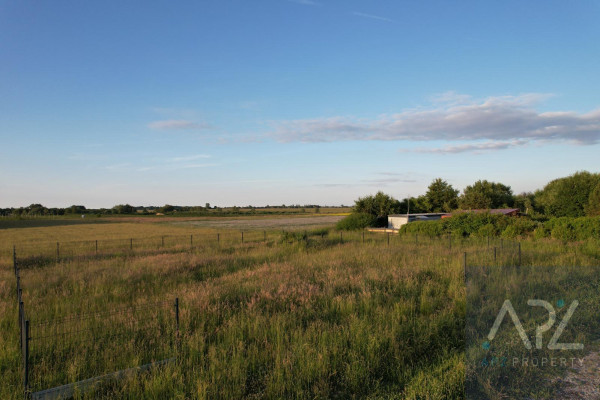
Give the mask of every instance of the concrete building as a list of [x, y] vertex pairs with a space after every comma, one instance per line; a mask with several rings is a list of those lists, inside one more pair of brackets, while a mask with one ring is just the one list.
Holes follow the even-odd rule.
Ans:
[[415, 214], [394, 214], [388, 215], [388, 229], [400, 229], [400, 227], [407, 223], [417, 221], [426, 221], [439, 220], [448, 213], [417, 213]]

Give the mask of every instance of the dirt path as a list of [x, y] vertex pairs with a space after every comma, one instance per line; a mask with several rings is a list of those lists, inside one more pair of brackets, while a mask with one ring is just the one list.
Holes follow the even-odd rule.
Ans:
[[242, 229], [286, 229], [291, 230], [305, 228], [324, 226], [332, 226], [345, 216], [302, 216], [294, 217], [286, 216], [284, 217], [260, 217], [222, 218], [216, 218], [201, 220], [171, 222], [175, 225], [178, 225], [219, 228]]
[[583, 364], [576, 363], [575, 367], [569, 370], [565, 377], [557, 379], [556, 382], [561, 389], [557, 392], [556, 400], [595, 400], [600, 399], [600, 351], [593, 351], [583, 358]]

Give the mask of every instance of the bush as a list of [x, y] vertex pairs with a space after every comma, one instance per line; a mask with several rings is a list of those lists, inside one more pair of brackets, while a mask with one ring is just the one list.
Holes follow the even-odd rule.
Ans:
[[370, 214], [364, 213], [353, 213], [339, 221], [336, 225], [337, 230], [354, 230], [363, 229], [367, 227], [374, 226], [378, 219]]
[[541, 239], [550, 237], [551, 231], [546, 228], [542, 226], [539, 226], [534, 230], [533, 235], [535, 239]]
[[489, 223], [485, 225], [484, 225], [478, 229], [477, 233], [476, 231], [476, 236], [481, 237], [490, 237], [497, 236], [499, 232], [498, 231], [498, 230], [494, 224]]

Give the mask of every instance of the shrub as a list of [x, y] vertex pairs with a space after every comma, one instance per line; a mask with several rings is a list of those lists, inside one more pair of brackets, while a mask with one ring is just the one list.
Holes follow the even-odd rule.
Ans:
[[485, 225], [484, 225], [478, 229], [477, 233], [476, 231], [476, 236], [481, 237], [486, 237], [497, 236], [498, 234], [498, 230], [494, 224], [489, 223]]
[[533, 235], [535, 239], [541, 239], [549, 237], [551, 233], [552, 232], [543, 226], [539, 226], [533, 231]]
[[353, 213], [339, 221], [336, 225], [337, 230], [354, 230], [363, 229], [370, 226], [374, 226], [378, 219], [370, 214], [364, 213]]

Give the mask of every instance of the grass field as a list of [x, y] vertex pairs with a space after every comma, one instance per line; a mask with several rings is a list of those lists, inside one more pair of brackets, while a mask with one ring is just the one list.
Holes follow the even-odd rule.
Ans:
[[[239, 231], [221, 231], [232, 240], [214, 241], [215, 228], [183, 224], [118, 222], [107, 224], [85, 224], [0, 230], [0, 240], [5, 244], [0, 281], [0, 347], [1, 399], [22, 398], [15, 283], [11, 255], [12, 243], [32, 249], [40, 242], [110, 240], [148, 237], [202, 235], [214, 238], [189, 245], [185, 242], [162, 248], [153, 241], [132, 251], [120, 250], [97, 255], [82, 244], [57, 262], [51, 255], [44, 259], [23, 256], [21, 274], [24, 300], [32, 327], [31, 390], [44, 389], [177, 355], [177, 361], [157, 369], [97, 387], [95, 392], [75, 397], [140, 398], [316, 398], [421, 399], [464, 398], [466, 290], [464, 279], [464, 251], [473, 265], [490, 265], [492, 254], [484, 240], [466, 241], [391, 236], [369, 234], [363, 244], [361, 232], [345, 233], [341, 242], [338, 232], [304, 227], [296, 234], [282, 235], [280, 230], [269, 232], [265, 243], [262, 230], [248, 232], [244, 244], [236, 239]], [[522, 242], [523, 265], [598, 265], [600, 256], [596, 242], [564, 244], [548, 241]], [[173, 302], [177, 296], [180, 303], [180, 348], [174, 339]], [[499, 252], [496, 264], [513, 263], [517, 254], [505, 244], [506, 252]], [[68, 319], [72, 314], [94, 315], [85, 319]]]

